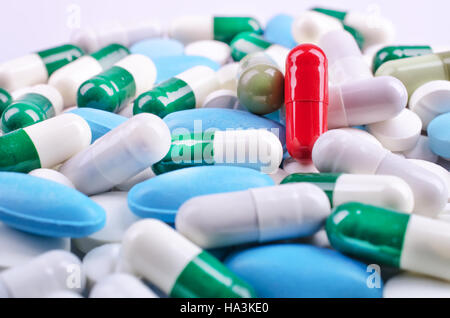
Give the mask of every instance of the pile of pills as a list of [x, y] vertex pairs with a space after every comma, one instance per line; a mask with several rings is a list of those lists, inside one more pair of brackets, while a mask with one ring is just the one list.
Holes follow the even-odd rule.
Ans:
[[263, 27], [254, 17], [183, 17], [172, 20], [166, 31], [155, 21], [117, 24], [114, 28], [98, 26], [76, 30], [69, 43], [0, 63], [0, 297], [12, 298], [21, 297], [205, 297], [210, 298], [299, 297], [450, 297], [450, 53], [424, 45], [396, 46], [393, 24], [382, 17], [315, 7], [296, 16], [275, 15]]

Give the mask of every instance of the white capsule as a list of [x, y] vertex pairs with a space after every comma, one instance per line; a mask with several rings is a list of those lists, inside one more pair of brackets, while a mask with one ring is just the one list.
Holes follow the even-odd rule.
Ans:
[[96, 284], [97, 282], [110, 275], [118, 271], [117, 268], [120, 252], [121, 244], [106, 244], [93, 249], [84, 256], [82, 264], [83, 270], [86, 276], [88, 288], [90, 288]]
[[61, 290], [49, 294], [44, 297], [47, 298], [83, 298], [80, 294], [75, 292], [65, 290]]
[[441, 179], [425, 169], [414, 164], [388, 151], [361, 138], [357, 138], [346, 132], [337, 130], [330, 130], [319, 137], [314, 146], [312, 154], [312, 158], [315, 165], [320, 172], [337, 172], [363, 174], [394, 175], [400, 177], [410, 186], [414, 196], [414, 213], [434, 217], [444, 209], [448, 199], [448, 191], [446, 186]]
[[404, 151], [413, 148], [417, 143], [421, 134], [422, 126], [420, 118], [414, 113], [408, 109], [403, 109], [397, 116], [381, 122], [374, 123], [367, 125], [368, 131], [380, 141], [384, 147], [392, 151]]
[[172, 22], [168, 31], [170, 37], [178, 40], [185, 44], [201, 40], [214, 40], [214, 22], [213, 17], [209, 16], [184, 16], [176, 19]]
[[106, 224], [101, 230], [91, 235], [73, 240], [74, 243], [80, 251], [87, 253], [92, 249], [98, 246], [109, 243], [120, 243], [125, 232], [131, 225], [140, 219], [139, 217], [132, 213], [128, 207], [127, 198], [127, 192], [118, 192], [114, 191], [92, 196], [91, 199], [102, 207], [106, 213]]
[[404, 158], [413, 159], [419, 159], [424, 160], [435, 163], [438, 161], [438, 156], [432, 152], [430, 148], [429, 147], [429, 141], [427, 136], [423, 136], [421, 135], [418, 140], [415, 146], [411, 148], [406, 150], [401, 153], [406, 157]]
[[372, 135], [366, 131], [358, 128], [347, 127], [345, 128], [339, 128], [339, 130], [347, 132], [357, 137], [362, 138], [380, 147], [383, 147], [381, 143]]
[[265, 50], [264, 49], [264, 53], [272, 59], [283, 74], [284, 75], [285, 74], [286, 60], [290, 50], [280, 45], [273, 44]]
[[353, 36], [348, 32], [343, 29], [339, 29], [328, 32], [320, 38], [319, 45], [323, 50], [327, 57], [328, 61], [329, 82], [336, 84], [341, 84], [366, 79], [374, 77], [368, 65], [367, 65], [359, 48]]
[[27, 174], [38, 177], [52, 181], [65, 185], [71, 188], [75, 188], [75, 187], [71, 181], [65, 176], [61, 173], [55, 170], [51, 169], [44, 168], [40, 168], [31, 171]]
[[425, 160], [415, 159], [408, 159], [409, 161], [426, 169], [431, 172], [437, 176], [447, 185], [447, 189], [449, 190], [449, 196], [448, 200], [450, 203], [450, 173], [444, 168], [434, 163]]
[[157, 298], [158, 296], [143, 283], [138, 279], [131, 275], [122, 273], [117, 273], [106, 277], [99, 281], [92, 289], [89, 295], [89, 298]]
[[231, 52], [229, 45], [223, 42], [212, 40], [200, 40], [202, 41], [197, 41], [190, 43], [185, 47], [184, 52], [185, 55], [202, 56], [210, 59], [220, 65], [224, 65], [230, 58]]
[[342, 23], [338, 20], [334, 18], [318, 12], [312, 11], [304, 11], [293, 21], [292, 26], [292, 35], [296, 42], [300, 44], [305, 43], [309, 43], [318, 44], [321, 37], [327, 33], [331, 31], [336, 30], [343, 29]]
[[199, 65], [185, 71], [177, 75], [176, 74], [176, 78], [182, 80], [187, 84], [194, 94], [195, 98], [196, 107], [203, 107], [205, 98], [212, 92], [220, 88], [219, 82], [215, 71], [209, 67], [201, 65]]
[[95, 143], [63, 164], [59, 171], [70, 179], [78, 190], [88, 195], [104, 192], [136, 175], [140, 172], [163, 158], [169, 150], [171, 141], [170, 131], [166, 124], [158, 117], [152, 114], [144, 113], [135, 116], [98, 139]]
[[134, 43], [147, 38], [157, 37], [162, 34], [162, 28], [158, 21], [140, 20], [142, 21], [123, 24], [117, 23], [95, 27], [75, 30], [71, 36], [71, 42], [78, 45], [89, 54], [107, 45], [115, 43], [129, 47]]
[[383, 288], [383, 298], [450, 298], [450, 282], [427, 276], [425, 276], [413, 273], [402, 273], [395, 276], [387, 281]]
[[443, 113], [450, 112], [450, 81], [438, 80], [434, 81], [431, 81], [424, 84], [415, 90], [411, 96], [409, 103], [410, 109], [418, 115], [422, 121], [424, 130], [426, 130], [427, 126], [434, 118]]
[[83, 290], [85, 283], [85, 277], [81, 267], [81, 263], [75, 255], [65, 251], [50, 251], [35, 258], [28, 263], [13, 267], [0, 273], [0, 295], [2, 288], [7, 291], [6, 297], [11, 298], [33, 298], [42, 297], [58, 291], [65, 290], [79, 292]]
[[53, 238], [30, 234], [25, 232], [16, 230], [0, 222], [0, 272], [5, 269], [23, 264], [28, 262], [39, 255], [49, 251], [59, 249], [69, 251], [70, 249], [70, 239], [66, 238]]
[[329, 87], [328, 121], [328, 128], [332, 129], [340, 127], [344, 127], [362, 125], [383, 121], [395, 117], [406, 107], [408, 95], [405, 87], [398, 79], [388, 76], [382, 76]]
[[30, 54], [0, 64], [0, 86], [10, 91], [12, 91], [23, 87], [30, 86], [41, 83], [45, 83], [48, 79], [48, 72], [44, 63], [40, 56], [36, 53]]
[[234, 63], [230, 63], [223, 66], [216, 72], [217, 78], [219, 82], [219, 87], [222, 89], [230, 90], [237, 94], [237, 81], [238, 75], [237, 75], [239, 68], [239, 64], [240, 63], [236, 62]]
[[255, 242], [264, 242], [312, 235], [322, 226], [326, 218], [330, 213], [330, 203], [324, 192], [317, 186], [307, 183], [294, 183], [276, 186], [259, 188], [236, 192], [217, 194], [196, 197], [189, 200], [180, 207], [175, 220], [176, 229], [187, 238], [203, 248], [213, 248]]

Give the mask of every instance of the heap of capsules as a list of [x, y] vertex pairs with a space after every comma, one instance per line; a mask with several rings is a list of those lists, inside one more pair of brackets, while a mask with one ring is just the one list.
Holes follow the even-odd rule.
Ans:
[[401, 297], [450, 296], [450, 206], [449, 202], [450, 118], [450, 52], [437, 51], [426, 45], [395, 46], [393, 24], [379, 16], [315, 8], [296, 16], [276, 15], [263, 27], [252, 17], [185, 17], [173, 20], [166, 34], [156, 22], [141, 22], [76, 30], [70, 43], [0, 63], [0, 297]]

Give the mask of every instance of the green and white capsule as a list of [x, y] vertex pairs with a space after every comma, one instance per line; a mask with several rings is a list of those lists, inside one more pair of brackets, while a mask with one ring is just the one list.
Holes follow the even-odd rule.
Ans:
[[220, 88], [219, 82], [215, 71], [209, 67], [205, 66], [195, 66], [156, 86], [152, 89], [139, 95], [134, 101], [133, 112], [135, 115], [143, 112], [154, 114], [162, 118], [173, 112], [201, 107], [206, 97], [212, 92]]
[[86, 81], [79, 87], [77, 95], [77, 101], [78, 107], [88, 107], [113, 112], [118, 112], [127, 105], [133, 99], [147, 90], [151, 89], [156, 79], [157, 70], [152, 60], [144, 55], [138, 54], [131, 54], [121, 60], [105, 71], [93, 77]]
[[6, 108], [1, 117], [1, 127], [3, 132], [6, 133], [35, 124], [60, 114], [63, 109], [63, 101], [59, 92], [52, 86], [41, 84], [25, 90], [20, 97], [15, 100]]
[[2, 115], [4, 111], [11, 103], [13, 99], [12, 98], [8, 91], [2, 88], [0, 88], [0, 116]]
[[372, 69], [374, 74], [380, 66], [386, 62], [393, 60], [401, 59], [405, 58], [425, 55], [432, 54], [433, 50], [431, 46], [425, 45], [419, 45], [409, 46], [411, 45], [406, 46], [402, 45], [403, 46], [387, 46], [383, 47], [376, 52], [373, 58]]
[[84, 54], [82, 50], [78, 47], [70, 44], [67, 44], [20, 57], [6, 62], [0, 65], [0, 86], [10, 91], [24, 87], [39, 84], [46, 83], [50, 75], [58, 69], [72, 62]]
[[19, 129], [0, 137], [0, 171], [8, 171], [23, 172], [27, 173], [38, 168], [51, 168], [65, 161], [90, 145], [91, 139], [91, 131], [87, 122], [78, 115], [68, 113], [57, 116], [22, 129]]
[[444, 279], [450, 281], [450, 261], [449, 257], [450, 243], [450, 223], [413, 214], [406, 214], [378, 207], [355, 202], [339, 205], [326, 220], [326, 231], [332, 247], [339, 251], [377, 264], [395, 267]]
[[272, 133], [263, 129], [250, 129], [246, 130], [235, 130], [219, 131], [173, 136], [171, 147], [166, 156], [160, 161], [152, 166], [152, 169], [155, 174], [160, 174], [175, 170], [193, 166], [214, 165], [228, 165], [241, 166], [256, 169], [269, 174], [275, 172], [281, 163], [283, 154], [283, 149], [280, 140]]
[[325, 192], [329, 199], [332, 206], [338, 206], [344, 203], [354, 201], [383, 207], [409, 213], [412, 212], [414, 205], [414, 199], [412, 191], [406, 182], [398, 177], [386, 175], [343, 174], [337, 173], [295, 173], [284, 178], [281, 184], [296, 182], [306, 182], [315, 184]]
[[127, 231], [123, 237], [121, 250], [122, 262], [119, 266], [127, 269], [156, 285], [160, 290], [172, 297], [193, 298], [247, 298], [256, 297], [252, 288], [233, 273], [218, 260], [184, 237], [166, 224], [156, 219], [146, 219], [133, 224]]
[[125, 57], [130, 53], [127, 48], [119, 44], [111, 44], [90, 55], [83, 56], [76, 61], [65, 66], [58, 70], [50, 76], [48, 83], [57, 89], [62, 95], [64, 102], [64, 107], [68, 107], [76, 105], [76, 100], [78, 88], [88, 79], [110, 68], [117, 62]]
[[169, 36], [182, 42], [185, 44], [196, 41], [205, 40], [216, 40], [228, 43], [239, 33], [248, 31], [255, 32], [259, 34], [263, 33], [260, 23], [255, 19], [251, 17], [224, 17], [202, 16], [184, 16], [173, 21], [169, 29]]

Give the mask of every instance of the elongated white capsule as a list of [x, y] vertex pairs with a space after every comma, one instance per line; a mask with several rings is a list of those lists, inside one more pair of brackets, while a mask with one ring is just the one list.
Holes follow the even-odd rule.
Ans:
[[156, 219], [147, 219], [138, 222], [130, 227], [124, 237], [122, 244], [121, 255], [124, 266], [133, 270], [135, 274], [141, 276], [155, 285], [162, 291], [172, 297], [242, 298], [255, 297], [253, 289], [234, 274], [218, 260], [184, 237], [166, 224]]
[[390, 175], [398, 176], [408, 183], [414, 195], [414, 213], [435, 217], [443, 210], [447, 202], [448, 192], [447, 186], [436, 176], [422, 167], [417, 166], [405, 159], [392, 153], [387, 150], [376, 145], [361, 138], [355, 137], [345, 131], [335, 130], [330, 130], [319, 137], [314, 146], [312, 156], [313, 161], [318, 170], [322, 172], [335, 172], [365, 174]]
[[383, 288], [383, 298], [450, 298], [450, 282], [437, 279], [428, 276], [415, 274], [416, 273], [400, 273], [387, 281]]
[[308, 183], [296, 183], [277, 186], [259, 188], [236, 192], [199, 196], [189, 200], [182, 205], [177, 214], [175, 224], [178, 231], [193, 242], [204, 248], [213, 248], [255, 242], [259, 243], [283, 239], [308, 236], [319, 230], [326, 218], [330, 213], [330, 206], [327, 196], [319, 187]]
[[[50, 251], [35, 258], [29, 262], [6, 270], [0, 273], [0, 298], [4, 297], [9, 298], [33, 298], [42, 297], [58, 291], [65, 290], [79, 292], [83, 290], [85, 283], [85, 277], [81, 269], [81, 262], [74, 254], [64, 251]], [[77, 276], [72, 282], [70, 277], [76, 272]]]
[[89, 295], [89, 298], [157, 298], [156, 294], [137, 278], [131, 275], [122, 273], [116, 273], [105, 278], [98, 282], [92, 289]]
[[88, 195], [104, 192], [127, 180], [164, 157], [170, 148], [170, 131], [166, 124], [157, 116], [150, 114], [141, 114], [133, 117], [101, 137], [93, 144], [63, 164], [59, 171], [69, 178], [78, 190]]
[[313, 11], [304, 11], [297, 17], [295, 19], [292, 24], [292, 35], [296, 42], [300, 44], [307, 43], [318, 44], [321, 37], [330, 31], [343, 29], [342, 23], [338, 20], [321, 13]]

